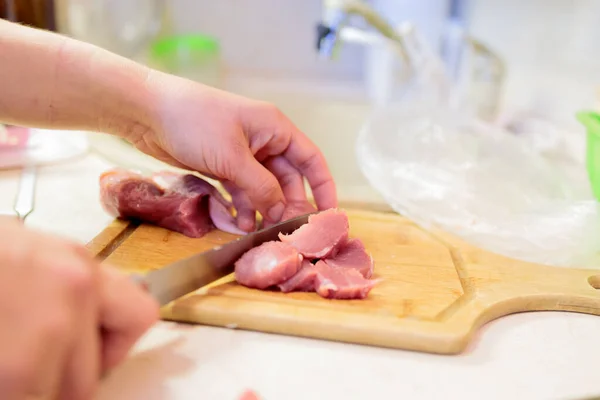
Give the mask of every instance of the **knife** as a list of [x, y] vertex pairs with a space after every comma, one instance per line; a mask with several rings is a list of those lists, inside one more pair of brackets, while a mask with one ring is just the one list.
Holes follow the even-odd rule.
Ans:
[[309, 213], [248, 234], [226, 244], [175, 262], [157, 270], [152, 271], [146, 274], [135, 274], [130, 277], [133, 281], [145, 288], [159, 303], [161, 307], [175, 300], [233, 272], [235, 262], [247, 251], [261, 244], [269, 241], [278, 240], [279, 233], [289, 234], [308, 222], [309, 216], [315, 213]]

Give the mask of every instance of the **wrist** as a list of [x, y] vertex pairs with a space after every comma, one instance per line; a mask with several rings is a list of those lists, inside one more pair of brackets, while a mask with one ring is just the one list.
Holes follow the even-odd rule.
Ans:
[[149, 69], [126, 58], [118, 56], [96, 46], [60, 35], [23, 26], [0, 19], [0, 74], [2, 78], [0, 93], [0, 120], [10, 124], [53, 129], [70, 129], [100, 131], [123, 136], [133, 126], [147, 120], [151, 105], [147, 101], [150, 96], [146, 82], [149, 74]]
[[97, 118], [99, 131], [121, 137], [129, 140], [131, 136], [144, 129], [151, 129], [154, 106], [156, 96], [150, 84], [154, 71], [143, 65], [100, 49], [97, 50], [96, 61], [90, 64], [88, 81], [96, 83], [97, 87], [91, 92], [97, 94], [98, 113]]

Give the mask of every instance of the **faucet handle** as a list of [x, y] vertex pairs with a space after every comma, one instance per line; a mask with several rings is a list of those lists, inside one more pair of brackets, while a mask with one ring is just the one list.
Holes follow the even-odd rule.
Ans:
[[322, 52], [324, 48], [324, 44], [331, 35], [335, 35], [334, 30], [330, 27], [321, 22], [318, 23], [316, 28], [317, 34], [316, 50], [319, 52]]

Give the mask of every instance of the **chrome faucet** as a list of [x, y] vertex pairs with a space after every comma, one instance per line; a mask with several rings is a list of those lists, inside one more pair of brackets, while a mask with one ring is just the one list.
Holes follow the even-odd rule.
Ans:
[[403, 61], [410, 65], [410, 58], [403, 37], [380, 15], [369, 5], [361, 0], [324, 0], [323, 4], [324, 10], [324, 20], [317, 27], [317, 50], [319, 54], [325, 57], [333, 57], [341, 39], [347, 38], [353, 41], [365, 42], [368, 43], [375, 39], [374, 35], [356, 28], [354, 28], [346, 25], [352, 15], [357, 15], [361, 17], [383, 37], [388, 39]]
[[[503, 60], [488, 47], [467, 33], [463, 27], [456, 27], [446, 42], [443, 51], [443, 57], [425, 43], [414, 25], [408, 21], [395, 28], [382, 16], [363, 0], [323, 0], [323, 20], [317, 27], [317, 40], [316, 47], [319, 55], [330, 59], [334, 57], [342, 41], [361, 43], [370, 45], [383, 43], [397, 55], [405, 66], [402, 81], [418, 74], [435, 83], [444, 93], [458, 82], [464, 95], [475, 108], [476, 114], [485, 119], [493, 119], [497, 113], [501, 89], [506, 73]], [[465, 5], [462, 0], [452, 0], [450, 18], [455, 22], [463, 17]], [[348, 22], [352, 16], [360, 16], [374, 31], [369, 31], [349, 26]], [[463, 72], [464, 60], [465, 57], [470, 64]], [[390, 81], [399, 79], [396, 69], [394, 77], [389, 77]]]

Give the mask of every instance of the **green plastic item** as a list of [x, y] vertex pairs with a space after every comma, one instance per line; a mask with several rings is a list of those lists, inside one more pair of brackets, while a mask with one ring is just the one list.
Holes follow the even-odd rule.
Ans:
[[199, 34], [190, 34], [188, 35], [170, 35], [161, 37], [157, 39], [151, 44], [149, 52], [150, 58], [150, 66], [159, 70], [207, 84], [213, 86], [219, 86], [221, 82], [221, 72], [220, 49], [219, 41], [215, 38], [211, 36]]
[[199, 54], [204, 53], [211, 56], [218, 54], [220, 49], [219, 42], [215, 38], [205, 35], [194, 34], [190, 35], [177, 35], [167, 36], [159, 39], [154, 42], [151, 47], [152, 56], [158, 58], [171, 57], [176, 55], [181, 52], [193, 52]]
[[600, 201], [600, 114], [592, 111], [584, 111], [577, 113], [577, 119], [587, 128], [587, 137], [586, 162], [588, 175], [593, 193], [597, 200]]

